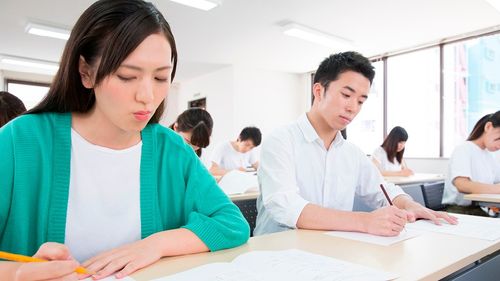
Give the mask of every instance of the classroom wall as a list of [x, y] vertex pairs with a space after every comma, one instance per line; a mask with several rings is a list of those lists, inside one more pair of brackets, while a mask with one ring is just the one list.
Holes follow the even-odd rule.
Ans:
[[[177, 104], [176, 109], [171, 109], [170, 113], [177, 111], [177, 115], [187, 108], [188, 101], [205, 97], [207, 98], [207, 108], [214, 120], [214, 128], [210, 146], [206, 150], [208, 154], [214, 146], [224, 141], [235, 139], [243, 127], [251, 125], [259, 127], [262, 131], [264, 136], [280, 125], [286, 124], [294, 120], [303, 112], [309, 108], [309, 93], [308, 76], [306, 75], [256, 69], [245, 67], [231, 66], [179, 83], [176, 100]], [[162, 123], [170, 124], [175, 118], [176, 114], [171, 114]]]
[[405, 160], [409, 168], [418, 173], [427, 173], [446, 174], [448, 169], [448, 164], [449, 158], [406, 158], [405, 156]]
[[264, 136], [272, 132], [276, 127], [284, 125], [296, 120], [299, 115], [307, 110], [309, 105], [308, 100], [309, 95], [307, 80], [303, 79], [304, 75], [298, 74], [239, 67], [235, 67], [235, 88], [236, 86], [234, 105], [237, 109], [234, 120], [233, 126], [237, 134], [244, 126], [254, 125], [260, 128]]
[[169, 108], [169, 114], [162, 123], [170, 124], [175, 121], [176, 116], [186, 109], [189, 101], [205, 97], [207, 97], [207, 109], [214, 120], [214, 125], [212, 144], [224, 139], [232, 137], [232, 133], [234, 114], [235, 109], [233, 105], [235, 88], [234, 85], [234, 72], [233, 67], [228, 67], [195, 78], [178, 84], [176, 90], [169, 99], [175, 96], [175, 100], [168, 100], [171, 104]]

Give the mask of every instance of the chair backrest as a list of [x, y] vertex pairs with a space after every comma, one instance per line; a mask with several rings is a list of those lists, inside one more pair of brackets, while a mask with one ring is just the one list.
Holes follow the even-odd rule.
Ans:
[[245, 199], [247, 200], [243, 200], [233, 201], [233, 202], [240, 210], [247, 221], [250, 227], [250, 236], [253, 236], [253, 232], [255, 228], [257, 215], [256, 200], [257, 199]]
[[433, 210], [442, 210], [446, 207], [442, 204], [442, 200], [444, 188], [444, 182], [434, 182], [436, 183], [431, 183], [422, 185], [422, 192], [425, 204], [426, 207]]

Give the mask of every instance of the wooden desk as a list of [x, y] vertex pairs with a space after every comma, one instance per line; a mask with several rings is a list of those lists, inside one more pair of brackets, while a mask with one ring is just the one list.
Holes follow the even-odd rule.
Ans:
[[480, 206], [487, 207], [500, 207], [500, 194], [466, 194], [463, 199], [470, 200], [476, 203]]
[[384, 179], [388, 182], [390, 182], [398, 185], [402, 185], [418, 183], [423, 183], [441, 181], [445, 178], [443, 174], [435, 174], [421, 173], [417, 173], [413, 175], [408, 177], [393, 177], [395, 176], [388, 177], [384, 177]]
[[[417, 183], [421, 183], [434, 182], [444, 180], [444, 174], [432, 174], [418, 173], [408, 177], [384, 177], [385, 181], [400, 185], [408, 185]], [[236, 194], [228, 194], [229, 198], [233, 201], [252, 199], [256, 199], [260, 194], [257, 188], [254, 190], [250, 190], [244, 193]]]
[[229, 262], [242, 253], [254, 250], [282, 250], [295, 248], [379, 269], [396, 273], [401, 276], [397, 280], [437, 280], [451, 274], [500, 249], [500, 241], [488, 241], [430, 232], [408, 240], [388, 246], [381, 246], [325, 235], [323, 231], [299, 230], [294, 230], [267, 235], [254, 237], [246, 244], [237, 248], [211, 253], [205, 253], [178, 257], [164, 258], [153, 265], [132, 275], [137, 281], [145, 281], [169, 275], [208, 263], [219, 262]]
[[236, 194], [232, 194], [228, 195], [228, 196], [232, 202], [237, 201], [252, 199], [257, 199], [257, 198], [260, 194], [260, 192], [256, 190], [252, 190], [254, 191], [249, 191], [244, 193]]
[[466, 194], [465, 196], [464, 194], [464, 199], [474, 201], [489, 203], [500, 203], [500, 194]]

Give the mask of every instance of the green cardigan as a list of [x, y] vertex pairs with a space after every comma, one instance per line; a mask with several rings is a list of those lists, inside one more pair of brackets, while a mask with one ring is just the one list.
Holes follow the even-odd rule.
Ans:
[[[71, 113], [44, 113], [23, 115], [0, 128], [0, 250], [27, 255], [33, 255], [42, 243], [50, 241], [64, 243], [66, 223], [79, 223], [66, 221], [70, 175], [71, 137]], [[238, 246], [246, 242], [249, 236], [249, 226], [239, 210], [226, 196], [189, 146], [173, 131], [157, 124], [150, 124], [141, 132], [143, 145], [141, 157], [140, 180], [141, 236], [145, 238], [157, 232], [183, 227], [190, 230], [200, 238], [211, 251]], [[82, 241], [82, 243], [92, 243], [92, 241]]]

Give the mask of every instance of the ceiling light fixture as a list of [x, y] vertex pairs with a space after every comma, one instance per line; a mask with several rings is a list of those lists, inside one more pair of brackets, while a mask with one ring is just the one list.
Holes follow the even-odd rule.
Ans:
[[64, 40], [68, 40], [68, 39], [70, 35], [70, 31], [69, 30], [57, 27], [45, 25], [34, 23], [29, 22], [26, 27], [25, 31], [30, 34], [47, 37], [55, 38]]
[[215, 1], [201, 0], [172, 0], [170, 1], [174, 2], [188, 6], [206, 11], [210, 10], [218, 6], [221, 3], [213, 2]]
[[283, 26], [283, 33], [286, 35], [298, 38], [321, 45], [338, 49], [343, 48], [353, 48], [353, 42], [349, 40], [339, 37], [328, 34], [305, 26], [294, 23], [290, 23]]
[[48, 73], [55, 74], [59, 68], [58, 63], [46, 61], [38, 60], [27, 58], [0, 55], [0, 69], [5, 68], [9, 69], [8, 65], [9, 66], [13, 66], [18, 68], [21, 67], [20, 71], [27, 72], [37, 72], [41, 70]]

